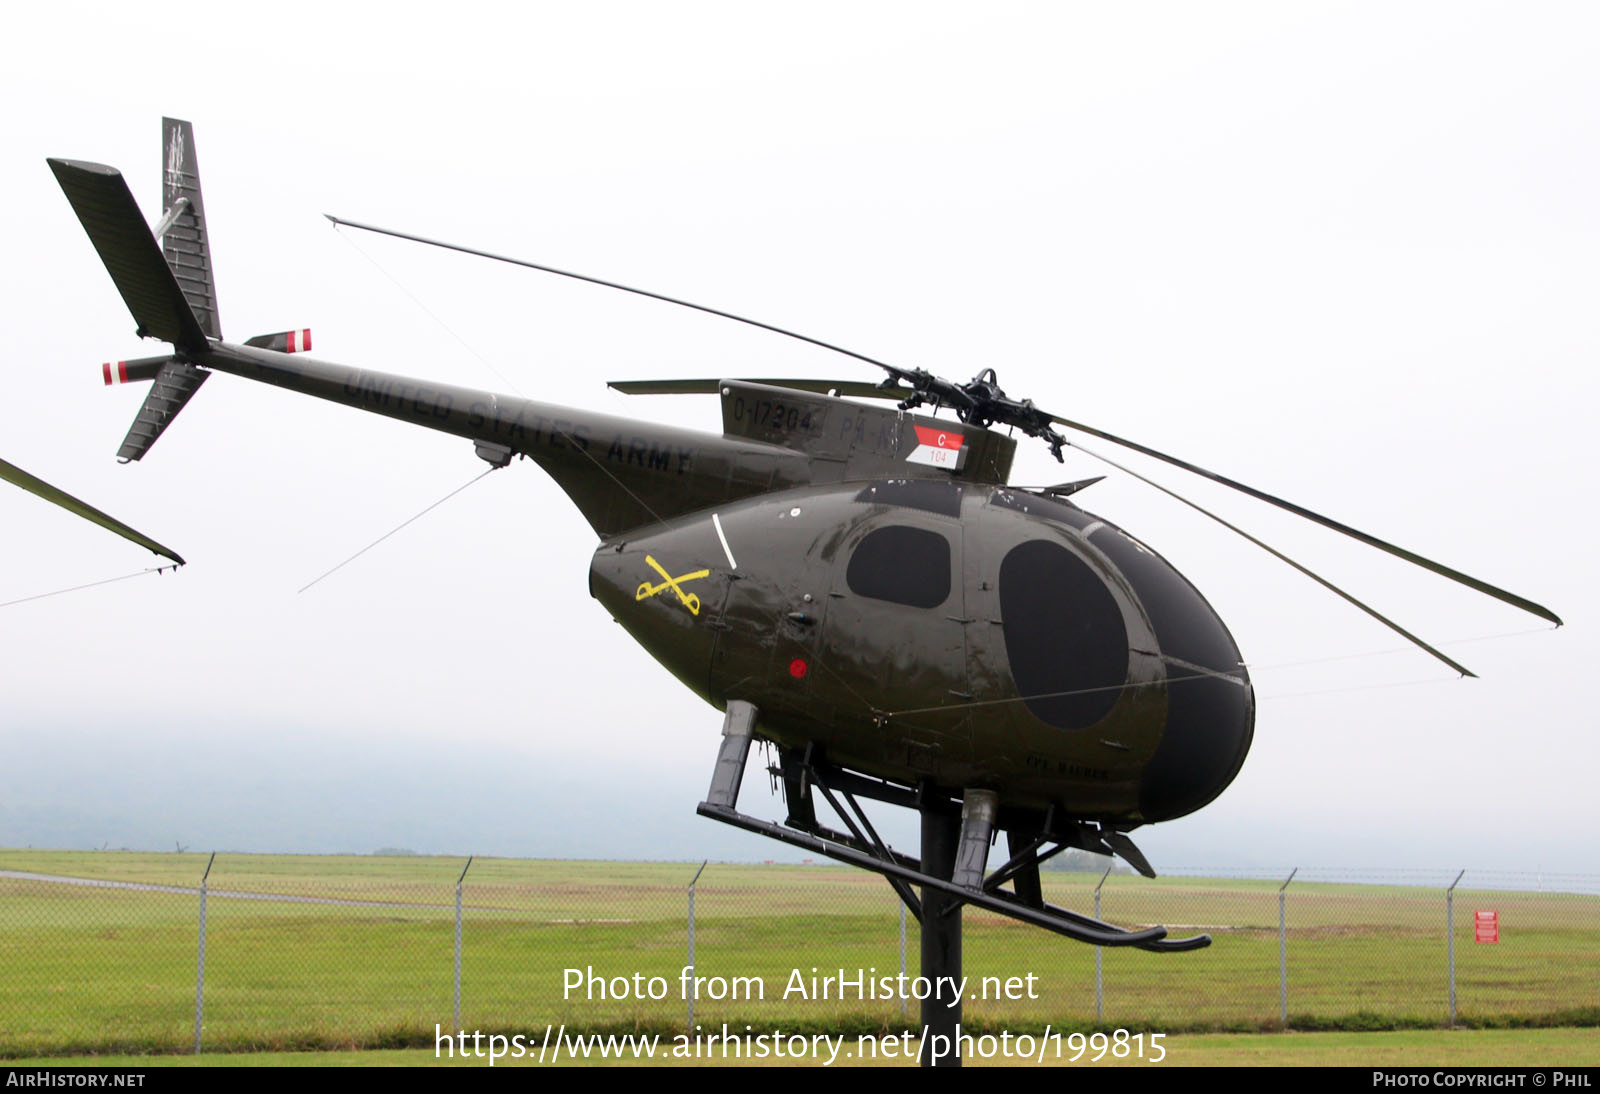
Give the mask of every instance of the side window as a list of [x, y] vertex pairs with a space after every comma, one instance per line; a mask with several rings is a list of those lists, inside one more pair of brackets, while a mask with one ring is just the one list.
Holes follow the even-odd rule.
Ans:
[[1002, 560], [998, 577], [1004, 639], [1013, 679], [1027, 708], [1042, 722], [1065, 730], [1092, 726], [1110, 713], [1120, 698], [1128, 675], [1128, 642], [1121, 610], [1101, 577], [1086, 562], [1060, 544], [1047, 540], [1031, 540], [1012, 548]]
[[949, 541], [939, 533], [911, 527], [892, 525], [871, 531], [855, 549], [846, 570], [846, 581], [851, 592], [861, 596], [924, 609], [937, 607], [948, 599], [951, 589], [951, 552]]

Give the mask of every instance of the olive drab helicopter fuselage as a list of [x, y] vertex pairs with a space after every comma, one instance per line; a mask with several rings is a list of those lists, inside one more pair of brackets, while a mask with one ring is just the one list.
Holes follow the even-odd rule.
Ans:
[[[1226, 626], [1192, 585], [1150, 547], [1068, 499], [1084, 482], [1031, 491], [1007, 485], [1017, 441], [992, 425], [1044, 440], [1058, 457], [1066, 441], [1056, 424], [1113, 442], [1224, 484], [1559, 623], [1548, 609], [1243, 484], [1004, 395], [990, 369], [964, 385], [853, 355], [889, 372], [885, 382], [723, 379], [614, 384], [626, 392], [711, 394], [721, 400], [720, 436], [309, 359], [309, 332], [284, 332], [234, 344], [221, 338], [191, 127], [165, 121], [164, 217], [152, 234], [119, 172], [97, 164], [51, 159], [52, 168], [144, 335], [171, 343], [172, 353], [105, 367], [107, 382], [149, 380], [153, 386], [118, 456], [139, 460], [212, 372], [225, 372], [459, 436], [495, 468], [521, 456], [540, 465], [569, 496], [600, 538], [588, 575], [592, 596], [673, 675], [723, 713], [723, 737], [701, 814], [883, 874], [924, 924], [924, 967], [950, 968], [948, 952], [935, 957], [950, 910], [969, 903], [1094, 944], [1178, 951], [1208, 944], [1205, 935], [1174, 941], [1159, 927], [1124, 930], [1045, 902], [1039, 864], [1067, 847], [1120, 855], [1146, 874], [1154, 873], [1126, 833], [1197, 810], [1223, 792], [1251, 745], [1255, 709], [1250, 680]], [[788, 817], [779, 825], [741, 813], [736, 802], [749, 746], [758, 740], [774, 744]], [[859, 804], [861, 797], [920, 810], [924, 832], [920, 859], [887, 847]], [[1312, 572], [1234, 528], [1462, 673], [1464, 668]], [[990, 843], [1004, 831], [1010, 856], [997, 871], [986, 868]], [[821, 796], [846, 828], [825, 826], [815, 809]]]
[[[1008, 807], [1129, 825], [1177, 817], [1210, 802], [1236, 774], [1250, 743], [1254, 709], [1249, 682], [1227, 629], [1197, 592], [1161, 558], [1121, 530], [1065, 501], [1004, 486], [1016, 442], [993, 433], [808, 393], [728, 380], [721, 391], [726, 436], [744, 440], [736, 465], [759, 492], [725, 499], [687, 514], [639, 524], [602, 542], [591, 565], [590, 590], [622, 625], [683, 683], [718, 707], [742, 699], [760, 710], [761, 735], [787, 748], [819, 747], [843, 767], [886, 779], [994, 789]], [[775, 470], [750, 474], [767, 445], [798, 453], [799, 484]], [[962, 463], [948, 468], [913, 462], [930, 449]]]

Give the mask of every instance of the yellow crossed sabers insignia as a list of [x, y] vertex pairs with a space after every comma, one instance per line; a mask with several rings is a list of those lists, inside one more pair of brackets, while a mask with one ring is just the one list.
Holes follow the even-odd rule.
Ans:
[[657, 595], [670, 588], [692, 615], [698, 615], [701, 604], [699, 597], [692, 593], [685, 593], [681, 587], [682, 583], [709, 576], [709, 568], [686, 574], [676, 578], [672, 576], [651, 556], [647, 554], [646, 562], [664, 579], [662, 583], [653, 585], [647, 581], [639, 586], [636, 595], [636, 600], [643, 600]]

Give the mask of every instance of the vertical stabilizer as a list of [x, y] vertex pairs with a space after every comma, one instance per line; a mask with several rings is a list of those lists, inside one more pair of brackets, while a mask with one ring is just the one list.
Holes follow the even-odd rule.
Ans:
[[193, 130], [190, 122], [163, 117], [163, 216], [156, 234], [161, 238], [163, 254], [174, 274], [202, 330], [209, 339], [221, 340], [221, 332]]

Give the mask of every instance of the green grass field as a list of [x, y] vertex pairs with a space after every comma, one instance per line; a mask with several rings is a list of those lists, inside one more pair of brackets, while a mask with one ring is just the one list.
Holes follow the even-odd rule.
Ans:
[[[1166, 1056], [1159, 1064], [1130, 1058], [1047, 1058], [1041, 1066], [1204, 1067], [1519, 1067], [1574, 1068], [1600, 1066], [1600, 1033], [1584, 1027], [1524, 1030], [1470, 1030], [1337, 1033], [1177, 1034], [1165, 1040]], [[467, 1068], [540, 1066], [535, 1058], [503, 1059], [492, 1065], [484, 1058], [448, 1057], [431, 1049], [378, 1049], [362, 1051], [278, 1052], [158, 1056], [59, 1057], [30, 1060], [29, 1065], [56, 1066], [86, 1065], [135, 1068], [156, 1067], [343, 1067], [410, 1066]], [[752, 1060], [747, 1056], [713, 1054], [696, 1062], [697, 1066], [766, 1065], [830, 1066], [828, 1054]], [[851, 1043], [831, 1062], [831, 1066], [908, 1066], [906, 1060], [861, 1059]], [[583, 1066], [645, 1066], [660, 1062], [629, 1057], [585, 1060]], [[968, 1058], [967, 1066], [1035, 1066], [1032, 1061]]]
[[[208, 879], [204, 1040], [207, 1050], [417, 1047], [452, 1022], [457, 859], [221, 855]], [[469, 1030], [542, 1035], [547, 1024], [572, 1030], [682, 1032], [688, 1015], [679, 977], [687, 959], [687, 891], [695, 865], [487, 860], [474, 861], [464, 887], [460, 1024]], [[197, 894], [123, 890], [0, 877], [0, 1058], [91, 1052], [184, 1052], [193, 1043], [199, 903]], [[886, 1033], [904, 1026], [898, 1000], [783, 997], [795, 974], [895, 976], [900, 969], [898, 904], [880, 878], [833, 866], [709, 866], [696, 892], [696, 973], [760, 988], [760, 997], [698, 999], [694, 1020], [707, 1027]], [[1268, 882], [1113, 877], [1103, 892], [1103, 917], [1124, 924], [1162, 923], [1212, 933], [1214, 945], [1192, 955], [1103, 950], [1104, 1026], [1149, 1031], [1260, 1030], [1279, 1024], [1278, 885]], [[1441, 1027], [1448, 1015], [1448, 960], [1442, 892], [1382, 886], [1297, 884], [1287, 897], [1289, 1025], [1301, 1029]], [[1600, 1024], [1600, 896], [1457, 891], [1455, 941], [1459, 1021], [1472, 1025]], [[983, 977], [1034, 977], [1036, 998], [967, 1001], [964, 1024], [983, 1031], [1085, 1028], [1095, 1025], [1095, 950], [969, 908], [965, 915], [965, 970], [975, 993]], [[194, 888], [206, 866], [204, 855], [4, 851], [0, 870]], [[563, 997], [567, 968], [613, 977], [660, 977], [663, 999]], [[1094, 876], [1046, 875], [1047, 898], [1077, 910], [1092, 911]], [[1472, 910], [1494, 907], [1502, 923], [1498, 945], [1473, 943]], [[917, 925], [908, 923], [909, 972], [917, 969]], [[231, 891], [346, 903], [242, 899]]]

